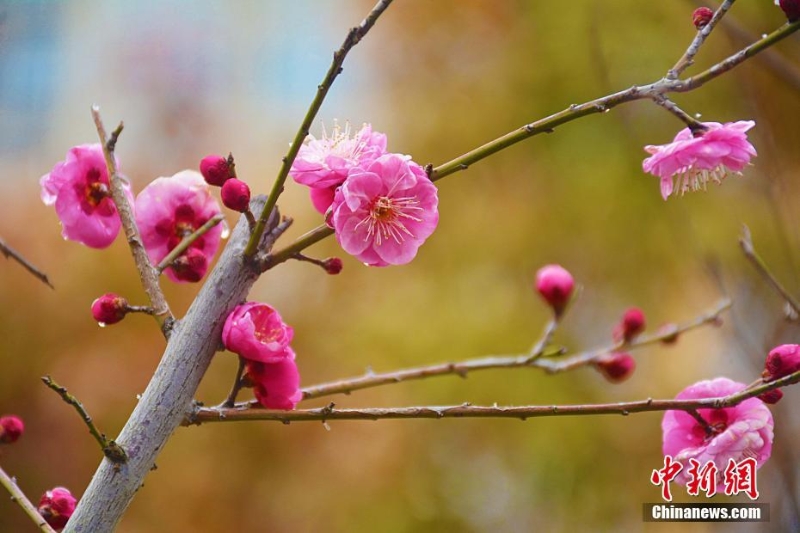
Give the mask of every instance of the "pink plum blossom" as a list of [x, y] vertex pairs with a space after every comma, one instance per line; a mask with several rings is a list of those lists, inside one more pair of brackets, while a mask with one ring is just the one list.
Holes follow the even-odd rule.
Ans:
[[68, 489], [61, 487], [56, 487], [51, 490], [46, 491], [40, 500], [38, 507], [38, 511], [52, 528], [59, 531], [65, 527], [69, 519], [74, 512], [77, 502]]
[[[219, 205], [210, 192], [208, 185], [197, 171], [184, 170], [171, 177], [161, 177], [154, 180], [140, 192], [136, 199], [136, 220], [140, 230], [143, 243], [152, 262], [156, 265], [170, 253], [182, 240], [221, 212]], [[224, 222], [217, 225], [193, 242], [190, 248], [192, 252], [184, 263], [194, 267], [192, 269], [182, 268], [175, 269], [171, 267], [165, 270], [168, 277], [174, 282], [197, 281], [202, 278], [218, 248], [225, 226]], [[196, 254], [201, 251], [204, 261], [191, 256]]]
[[[689, 414], [683, 411], [666, 411], [662, 422], [663, 438], [663, 454], [671, 456], [685, 467], [675, 480], [681, 484], [686, 484], [690, 458], [694, 458], [702, 464], [713, 461], [722, 472], [730, 458], [736, 462], [753, 457], [759, 468], [771, 455], [774, 423], [771, 412], [759, 398], [750, 398], [733, 407], [718, 409], [697, 409], [698, 413], [708, 424], [709, 431]], [[688, 387], [678, 394], [676, 399], [696, 399], [726, 396], [743, 390], [747, 385], [725, 378], [717, 378], [712, 380], [702, 381]]]
[[246, 367], [247, 377], [253, 385], [256, 398], [261, 405], [266, 408], [286, 410], [292, 410], [302, 398], [303, 394], [299, 387], [300, 377], [295, 359], [295, 355], [291, 348], [286, 348], [288, 356], [276, 363], [267, 363], [248, 361]]
[[335, 189], [345, 181], [351, 169], [359, 166], [364, 167], [382, 155], [386, 153], [386, 135], [378, 132], [373, 132], [371, 124], [364, 124], [358, 132], [351, 134], [350, 124], [346, 124], [344, 130], [336, 123], [331, 137], [324, 130], [321, 140], [309, 135], [301, 147], [289, 173], [296, 182], [312, 188], [312, 204], [321, 213], [325, 213], [333, 200]]
[[[661, 178], [661, 196], [666, 200], [671, 194], [679, 192], [683, 194], [687, 191], [705, 190], [709, 181], [720, 183], [731, 173], [739, 173], [750, 161], [756, 155], [756, 151], [747, 138], [746, 132], [756, 124], [752, 121], [739, 121], [722, 124], [714, 122], [702, 123], [706, 130], [694, 135], [688, 127], [680, 131], [670, 144], [656, 146], [648, 145], [644, 149], [652, 155], [643, 161], [643, 170]], [[673, 182], [673, 177], [677, 177], [677, 183]]]
[[222, 340], [225, 348], [250, 361], [265, 363], [277, 363], [294, 356], [289, 346], [294, 334], [293, 328], [285, 323], [278, 312], [267, 304], [255, 302], [249, 302], [238, 306], [229, 314], [223, 327]]
[[437, 190], [422, 168], [405, 156], [387, 153], [363, 168], [352, 169], [343, 185], [337, 190], [332, 207], [331, 224], [335, 230], [337, 239], [344, 250], [370, 266], [380, 266], [406, 264], [416, 256], [418, 249], [436, 228], [439, 219]]
[[[100, 144], [87, 144], [73, 147], [68, 152], [64, 161], [57, 163], [50, 172], [40, 179], [42, 201], [47, 205], [54, 205], [57, 214], [62, 225], [62, 236], [66, 239], [72, 240], [93, 248], [104, 248], [109, 246], [115, 239], [121, 227], [121, 223], [116, 206], [111, 197], [108, 172], [103, 152]], [[133, 200], [129, 184], [124, 181], [123, 186], [131, 204]]]

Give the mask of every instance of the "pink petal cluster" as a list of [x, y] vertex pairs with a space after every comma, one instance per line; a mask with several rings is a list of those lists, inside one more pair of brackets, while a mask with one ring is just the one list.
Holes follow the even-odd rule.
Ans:
[[[152, 262], [156, 265], [170, 253], [182, 240], [221, 212], [219, 205], [210, 192], [208, 185], [198, 171], [184, 170], [171, 177], [161, 177], [154, 180], [139, 193], [135, 201], [136, 218], [144, 245]], [[222, 222], [214, 227], [194, 242], [186, 253], [176, 262], [176, 266], [167, 268], [165, 272], [173, 282], [191, 282], [198, 281], [202, 278], [218, 248], [225, 226]]]
[[[666, 411], [662, 422], [663, 438], [663, 453], [683, 464], [684, 468], [676, 478], [677, 483], [686, 484], [688, 480], [689, 459], [694, 458], [702, 464], [712, 460], [722, 472], [730, 458], [737, 463], [743, 459], [753, 457], [759, 468], [771, 455], [774, 422], [770, 411], [759, 398], [750, 398], [733, 407], [718, 409], [698, 409], [699, 413], [712, 429], [711, 433], [689, 414], [682, 411]], [[726, 396], [743, 390], [747, 385], [725, 378], [717, 378], [712, 380], [702, 381], [688, 387], [678, 394], [676, 399], [696, 399]]]
[[225, 347], [245, 359], [247, 376], [254, 388], [256, 397], [261, 405], [268, 408], [289, 410], [293, 409], [303, 396], [299, 386], [300, 378], [295, 359], [295, 353], [290, 346], [294, 333], [293, 328], [285, 323], [278, 312], [267, 304], [256, 302], [248, 302], [236, 307], [227, 318], [223, 328], [222, 340]]
[[[644, 149], [652, 155], [643, 161], [643, 170], [661, 178], [661, 194], [665, 200], [674, 193], [706, 189], [709, 181], [720, 183], [731, 173], [739, 173], [757, 153], [747, 138], [746, 132], [756, 124], [752, 121], [740, 121], [722, 124], [714, 122], [702, 123], [706, 130], [695, 137], [688, 127], [680, 131], [670, 144], [656, 146], [648, 145]], [[677, 184], [672, 180], [677, 176]]]
[[41, 497], [38, 507], [38, 511], [51, 527], [59, 531], [65, 527], [69, 519], [74, 512], [77, 502], [68, 489], [61, 487], [56, 487], [48, 491]]
[[433, 232], [438, 224], [438, 197], [436, 188], [421, 167], [404, 156], [396, 154], [385, 154], [363, 168], [357, 167], [351, 170], [345, 182], [337, 189], [333, 203], [330, 223], [336, 231], [336, 238], [345, 251], [371, 266], [399, 265], [408, 263], [416, 256], [418, 249]]
[[765, 381], [772, 381], [796, 372], [800, 369], [800, 345], [794, 344], [786, 344], [775, 347], [771, 350], [768, 355], [765, 362], [765, 368], [761, 375]]
[[24, 431], [24, 424], [21, 418], [14, 415], [7, 415], [0, 418], [0, 444], [10, 444], [15, 442], [20, 438]]
[[[54, 205], [57, 214], [62, 225], [62, 236], [66, 239], [72, 240], [93, 248], [106, 248], [113, 242], [120, 230], [121, 223], [116, 206], [111, 198], [108, 172], [103, 152], [100, 144], [74, 146], [69, 150], [64, 161], [57, 163], [50, 172], [40, 179], [42, 201], [47, 205]], [[131, 202], [133, 201], [129, 185], [125, 183], [124, 188]]]
[[335, 189], [345, 181], [350, 170], [356, 167], [367, 165], [385, 153], [387, 141], [385, 133], [373, 132], [370, 124], [364, 124], [360, 130], [351, 136], [350, 124], [343, 129], [336, 123], [331, 137], [324, 130], [322, 139], [316, 139], [311, 134], [300, 148], [289, 174], [296, 182], [310, 187], [313, 206], [321, 213], [325, 213], [333, 200]]

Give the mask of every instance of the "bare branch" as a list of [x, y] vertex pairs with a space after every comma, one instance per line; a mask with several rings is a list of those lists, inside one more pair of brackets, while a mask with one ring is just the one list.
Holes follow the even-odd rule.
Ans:
[[764, 261], [758, 254], [755, 249], [753, 244], [750, 229], [744, 224], [739, 242], [745, 256], [767, 282], [787, 303], [794, 312], [795, 316], [800, 315], [800, 304], [783, 286], [772, 273]]
[[46, 274], [33, 265], [18, 252], [6, 244], [7, 243], [0, 237], [0, 251], [7, 259], [10, 258], [14, 260], [35, 277], [53, 289], [54, 287]]
[[48, 524], [38, 511], [37, 507], [29, 500], [17, 485], [15, 479], [12, 478], [0, 467], [0, 482], [10, 494], [13, 502], [17, 503], [43, 533], [56, 533], [54, 529]]

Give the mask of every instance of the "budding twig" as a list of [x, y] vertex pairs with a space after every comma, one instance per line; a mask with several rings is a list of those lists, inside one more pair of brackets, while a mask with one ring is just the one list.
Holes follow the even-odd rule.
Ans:
[[189, 235], [183, 238], [173, 250], [160, 262], [156, 268], [160, 274], [167, 268], [191, 246], [195, 241], [224, 220], [224, 215], [218, 214], [213, 217]]
[[123, 127], [122, 123], [115, 129], [110, 138], [108, 137], [100, 115], [98, 106], [92, 106], [92, 114], [103, 150], [108, 171], [112, 198], [115, 204], [144, 289], [148, 296], [155, 312], [154, 316], [166, 338], [169, 337], [174, 320], [159, 284], [159, 272], [151, 263], [140, 237], [139, 229], [136, 224], [132, 208], [124, 191], [122, 179], [118, 172], [114, 151], [115, 146]]
[[322, 82], [318, 85], [316, 94], [291, 144], [288, 152], [282, 160], [282, 164], [267, 200], [245, 250], [245, 256], [253, 256], [257, 250], [257, 246], [264, 231], [268, 219], [282, 191], [292, 165], [304, 141], [309, 134], [310, 128], [328, 92], [336, 78], [342, 71], [342, 66], [347, 55], [354, 46], [359, 43], [372, 27], [380, 16], [391, 4], [392, 0], [380, 0], [359, 26], [353, 27], [348, 33], [341, 47], [334, 53], [332, 62]]
[[54, 529], [48, 524], [38, 511], [37, 507], [31, 502], [17, 485], [15, 479], [11, 477], [0, 467], [0, 484], [10, 493], [12, 501], [18, 504], [42, 532], [47, 533], [56, 533]]
[[86, 425], [90, 433], [99, 444], [103, 453], [108, 459], [117, 464], [124, 463], [127, 461], [127, 455], [123, 448], [117, 444], [114, 440], [108, 438], [98, 430], [91, 417], [78, 399], [67, 391], [67, 389], [54, 382], [50, 376], [45, 376], [41, 378], [44, 384], [59, 395], [64, 402], [74, 407]]
[[28, 261], [18, 252], [6, 244], [4, 240], [0, 238], [0, 251], [7, 259], [10, 258], [14, 260], [35, 277], [53, 289], [54, 288], [47, 275], [33, 265]]
[[725, 0], [720, 6], [714, 14], [712, 18], [704, 27], [700, 29], [690, 45], [684, 54], [672, 68], [667, 72], [666, 79], [674, 80], [690, 66], [694, 63], [694, 58], [710, 33], [731, 7], [735, 0]]
[[771, 286], [773, 287], [778, 294], [784, 298], [787, 303], [792, 309], [796, 315], [800, 314], [800, 303], [786, 290], [769, 269], [765, 262], [757, 253], [753, 245], [751, 233], [747, 226], [743, 224], [742, 234], [739, 240], [742, 249], [745, 256], [767, 282]]

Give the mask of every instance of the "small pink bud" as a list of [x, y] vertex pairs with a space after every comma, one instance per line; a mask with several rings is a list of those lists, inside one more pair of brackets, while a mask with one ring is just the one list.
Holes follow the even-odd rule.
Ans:
[[613, 339], [617, 342], [623, 341], [629, 343], [645, 329], [645, 315], [639, 308], [633, 307], [626, 310], [619, 324], [616, 325], [612, 333]]
[[760, 399], [765, 403], [770, 404], [775, 404], [779, 402], [782, 398], [784, 394], [781, 389], [772, 389], [774, 390], [767, 391], [757, 396]]
[[22, 421], [19, 417], [12, 415], [9, 415], [0, 417], [0, 444], [10, 444], [16, 442], [24, 432], [24, 425]]
[[786, 16], [789, 22], [793, 22], [800, 18], [800, 0], [776, 0], [776, 4], [778, 4]]
[[695, 9], [692, 15], [692, 20], [695, 27], [699, 30], [706, 26], [712, 18], [714, 13], [710, 8], [704, 7], [700, 7]]
[[249, 208], [250, 196], [251, 194], [248, 185], [244, 182], [235, 178], [231, 178], [224, 183], [221, 192], [221, 196], [223, 204], [230, 209], [241, 213], [246, 212]]
[[218, 155], [209, 155], [202, 159], [200, 163], [200, 171], [203, 177], [208, 184], [216, 186], [221, 186], [229, 179], [235, 177], [235, 168], [232, 156], [229, 156], [227, 159]]
[[335, 275], [340, 273], [343, 268], [343, 263], [341, 259], [337, 257], [330, 257], [332, 258], [325, 259], [322, 264], [327, 273], [331, 275]]
[[41, 497], [38, 508], [38, 511], [51, 527], [59, 531], [65, 527], [69, 519], [74, 512], [77, 501], [71, 494], [69, 490], [63, 487], [57, 487], [48, 491]]
[[635, 368], [635, 361], [632, 356], [627, 353], [620, 352], [616, 353], [605, 354], [594, 361], [594, 367], [609, 381], [613, 383], [618, 383], [623, 381], [630, 377]]
[[91, 308], [92, 314], [95, 320], [102, 325], [108, 325], [118, 323], [124, 318], [128, 311], [128, 303], [126, 299], [114, 293], [107, 293], [92, 302]]
[[201, 250], [191, 247], [172, 263], [171, 268], [175, 276], [178, 280], [190, 282], [197, 282], [201, 280], [208, 267], [208, 260], [205, 254]]
[[800, 370], [800, 345], [794, 344], [786, 344], [774, 348], [769, 353], [766, 359], [765, 366], [762, 376], [765, 381], [771, 381], [788, 375]]
[[570, 300], [574, 289], [574, 280], [571, 274], [565, 269], [559, 265], [551, 264], [543, 267], [539, 269], [536, 275], [536, 281], [535, 285], [537, 290], [544, 299], [553, 309], [556, 316], [560, 316], [562, 314]]

